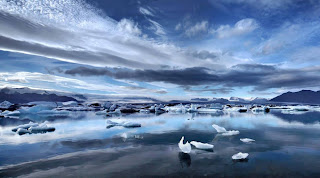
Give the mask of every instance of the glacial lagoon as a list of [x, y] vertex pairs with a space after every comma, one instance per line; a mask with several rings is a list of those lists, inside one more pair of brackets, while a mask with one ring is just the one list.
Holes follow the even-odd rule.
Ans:
[[[281, 176], [285, 177], [300, 176], [314, 177], [320, 174], [320, 112], [312, 111], [304, 112], [286, 113], [279, 110], [272, 110], [268, 113], [262, 112], [254, 113], [250, 111], [244, 113], [236, 112], [203, 114], [197, 113], [164, 113], [159, 115], [151, 113], [141, 113], [114, 115], [113, 116], [97, 115], [93, 111], [71, 112], [67, 115], [61, 116], [48, 116], [44, 115], [22, 116], [15, 118], [0, 118], [0, 177], [97, 177], [142, 177], [169, 176], [202, 177], [209, 176], [228, 177], [241, 176], [245, 177], [270, 176]], [[55, 132], [19, 135], [11, 131], [13, 127], [30, 121], [37, 122], [47, 121], [48, 125], [55, 127]], [[197, 141], [214, 145], [213, 150], [200, 150], [193, 147], [191, 153], [187, 154], [180, 151], [178, 143], [183, 135], [186, 141]], [[118, 126], [106, 128], [106, 120], [138, 122], [142, 126], [137, 128], [126, 128]], [[211, 124], [216, 124], [230, 130], [239, 130], [240, 134], [232, 136], [223, 136], [217, 133]], [[239, 152], [249, 153], [248, 159], [240, 161], [235, 161], [230, 157]], [[240, 142], [240, 138], [251, 138], [256, 142], [248, 143]]]

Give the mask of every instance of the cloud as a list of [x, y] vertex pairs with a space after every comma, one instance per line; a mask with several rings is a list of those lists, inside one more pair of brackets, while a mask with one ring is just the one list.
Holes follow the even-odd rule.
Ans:
[[142, 32], [141, 31], [138, 27], [139, 26], [132, 21], [127, 19], [123, 19], [119, 21], [117, 25], [118, 29], [123, 32], [135, 35], [141, 35]]
[[[147, 95], [150, 93], [164, 94], [168, 92], [164, 89], [152, 89], [136, 86], [123, 86], [115, 85], [108, 83], [100, 84], [102, 83], [87, 82], [82, 80], [65, 77], [58, 76], [49, 74], [45, 74], [36, 72], [2, 72], [0, 75], [0, 81], [3, 85], [10, 84], [13, 82], [20, 83], [20, 86], [30, 87], [35, 83], [40, 83], [45, 86], [49, 83], [53, 84], [61, 89], [67, 88], [72, 89], [88, 90], [89, 92], [94, 93], [97, 91], [110, 93], [115, 94], [122, 94]], [[99, 73], [92, 73], [95, 75], [99, 75]], [[23, 85], [28, 84], [30, 85]]]
[[258, 55], [268, 55], [272, 54], [288, 49], [295, 51], [298, 49], [300, 50], [301, 46], [299, 45], [306, 45], [306, 43], [314, 38], [319, 35], [320, 26], [319, 23], [309, 22], [303, 22], [301, 23], [286, 23], [284, 24], [278, 29], [273, 33], [272, 33], [268, 39], [259, 44], [257, 50], [256, 48], [255, 53]]
[[[208, 21], [197, 22], [194, 26], [188, 27], [190, 28], [185, 29], [185, 35], [189, 37], [192, 37], [198, 35], [202, 33], [207, 33], [208, 31], [209, 25]], [[176, 27], [177, 29], [177, 26]]]
[[174, 84], [181, 86], [190, 91], [209, 91], [216, 92], [219, 90], [207, 88], [201, 89], [193, 89], [189, 87], [193, 86], [210, 85], [217, 87], [222, 86], [220, 92], [223, 91], [226, 93], [231, 92], [233, 87], [253, 87], [255, 91], [261, 91], [273, 88], [283, 89], [284, 88], [288, 89], [312, 87], [320, 87], [320, 84], [313, 82], [320, 80], [320, 73], [319, 71], [320, 67], [296, 69], [283, 69], [272, 65], [256, 64], [239, 64], [223, 71], [217, 71], [206, 68], [200, 67], [172, 70], [137, 70], [118, 68], [88, 69], [85, 67], [80, 67], [68, 70], [66, 70], [64, 74], [85, 76], [106, 75], [118, 79], [127, 79], [135, 81], [152, 82], [162, 82]]
[[[124, 67], [142, 69], [159, 69], [165, 66], [170, 67], [179, 67], [184, 68], [188, 67], [209, 66], [213, 64], [213, 61], [198, 59], [186, 54], [186, 50], [169, 43], [146, 38], [137, 24], [131, 20], [123, 19], [118, 22], [108, 17], [95, 8], [81, 1], [56, 1], [52, 0], [44, 1], [16, 1], [20, 3], [14, 3], [10, 1], [1, 1], [0, 14], [0, 50], [37, 55], [69, 62], [101, 67]], [[165, 35], [166, 33], [162, 26], [156, 21], [149, 19], [155, 33], [159, 35]], [[194, 62], [190, 63], [191, 59]]]
[[147, 8], [140, 7], [139, 10], [140, 13], [147, 16], [153, 16], [155, 15], [151, 12], [152, 11], [148, 9], [151, 9], [149, 7]]
[[[257, 9], [261, 11], [268, 11], [281, 10], [286, 9], [294, 4], [295, 0], [257, 0], [223, 0], [220, 2], [224, 3], [235, 4], [239, 4], [248, 5]], [[215, 0], [210, 0], [213, 2], [215, 2]]]
[[229, 25], [221, 25], [218, 29], [214, 30], [214, 29], [211, 31], [212, 33], [217, 35], [218, 38], [226, 38], [241, 35], [249, 33], [253, 31], [259, 27], [258, 22], [257, 24], [256, 20], [249, 18], [245, 18], [247, 19], [243, 19], [237, 22], [233, 27]]

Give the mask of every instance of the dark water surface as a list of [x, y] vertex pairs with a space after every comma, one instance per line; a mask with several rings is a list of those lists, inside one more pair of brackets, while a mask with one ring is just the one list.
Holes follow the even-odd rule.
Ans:
[[[203, 177], [207, 176], [226, 177], [255, 177], [259, 176], [286, 177], [320, 177], [320, 114], [315, 112], [284, 114], [278, 110], [268, 114], [238, 113], [214, 114], [210, 115], [188, 114], [172, 114], [168, 113], [156, 116], [152, 114], [137, 114], [109, 117], [95, 115], [93, 112], [75, 112], [66, 117], [50, 117], [38, 116], [33, 119], [19, 118], [16, 122], [21, 125], [21, 119], [30, 120], [39, 121], [51, 120], [47, 125], [56, 127], [56, 132], [41, 134], [24, 135], [20, 136], [10, 131], [15, 122], [5, 120], [1, 122], [0, 133], [0, 177], [134, 177], [155, 177], [159, 176], [186, 177]], [[190, 154], [181, 153], [177, 144], [183, 135], [188, 142], [192, 140], [214, 144], [214, 151], [204, 151], [193, 148]], [[106, 119], [138, 122], [142, 124], [142, 128], [126, 128], [118, 127], [106, 128]], [[233, 136], [221, 136], [211, 127], [213, 123], [224, 127], [228, 130], [239, 130], [241, 134]], [[232, 161], [231, 156], [239, 152], [248, 152], [249, 156], [247, 161], [239, 162]], [[257, 141], [253, 143], [242, 143], [239, 138], [251, 138]]]

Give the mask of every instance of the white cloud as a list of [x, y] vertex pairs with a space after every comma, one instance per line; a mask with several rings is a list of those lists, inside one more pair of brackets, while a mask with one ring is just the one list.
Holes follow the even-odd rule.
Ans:
[[141, 14], [148, 16], [154, 16], [154, 15], [149, 9], [148, 7], [148, 9], [146, 8], [140, 7], [139, 10]]
[[229, 25], [222, 25], [217, 29], [216, 30], [212, 30], [212, 33], [216, 34], [218, 38], [226, 38], [241, 35], [251, 32], [258, 28], [259, 26], [255, 19], [247, 18], [245, 19], [243, 19], [237, 22], [233, 27]]
[[282, 50], [287, 49], [298, 48], [293, 50], [293, 51], [300, 50], [300, 49], [301, 48], [296, 46], [302, 45], [306, 45], [305, 42], [312, 39], [315, 35], [319, 34], [320, 26], [318, 23], [314, 23], [310, 22], [311, 23], [296, 23], [294, 24], [290, 23], [286, 23], [280, 28], [271, 35], [268, 39], [264, 41], [255, 49], [255, 53], [259, 55], [267, 55], [271, 54], [276, 53]]
[[[94, 91], [109, 92], [116, 94], [127, 94], [142, 95], [146, 96], [147, 95], [151, 95], [151, 93], [164, 93], [167, 91], [161, 88], [157, 89], [152, 89], [135, 86], [123, 86], [115, 85], [108, 83], [104, 83], [98, 82], [94, 83], [92, 82], [90, 83], [82, 80], [64, 77], [49, 74], [45, 74], [36, 72], [2, 72], [0, 75], [0, 84], [10, 86], [10, 84], [17, 85], [26, 87], [30, 87], [34, 82], [41, 82], [41, 84], [38, 84], [37, 87], [46, 86], [46, 83], [54, 84], [60, 88], [77, 89], [86, 90], [94, 94]], [[24, 85], [29, 84], [31, 85]]]
[[119, 21], [117, 25], [118, 29], [122, 32], [131, 34], [136, 35], [141, 35], [142, 32], [141, 31], [138, 27], [139, 26], [132, 21], [127, 19], [123, 19]]
[[185, 30], [185, 34], [190, 37], [195, 36], [202, 33], [207, 33], [208, 31], [209, 25], [208, 21], [201, 21], [203, 22], [199, 22], [195, 24], [196, 25], [190, 27]]
[[[17, 0], [14, 4], [12, 1], [0, 1], [0, 49], [2, 50], [37, 55], [69, 62], [101, 67], [109, 66], [110, 67], [124, 67], [144, 69], [158, 69], [164, 66], [185, 68], [185, 67], [208, 66], [212, 64], [212, 61], [206, 61], [186, 55], [185, 49], [182, 49], [172, 44], [152, 39], [145, 38], [137, 24], [130, 20], [124, 19], [118, 22], [102, 14], [96, 9], [81, 1], [68, 0], [64, 1], [47, 0], [40, 1], [36, 0], [22, 1]], [[149, 19], [156, 34], [161, 35], [166, 35], [165, 29], [156, 21]], [[195, 28], [195, 31], [202, 28]]]
[[154, 31], [155, 34], [161, 36], [166, 34], [166, 33], [163, 27], [157, 22], [153, 20], [149, 19], [148, 18], [149, 22], [153, 25], [149, 28]]

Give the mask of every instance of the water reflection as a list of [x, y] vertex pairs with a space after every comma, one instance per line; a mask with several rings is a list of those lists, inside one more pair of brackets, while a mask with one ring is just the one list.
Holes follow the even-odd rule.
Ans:
[[178, 156], [179, 158], [180, 163], [182, 168], [189, 167], [191, 166], [191, 156], [187, 153], [179, 152]]
[[[128, 121], [140, 123], [142, 127], [129, 129], [122, 127], [113, 127], [106, 130], [106, 116], [98, 116], [93, 112], [75, 112], [67, 118], [51, 118], [49, 125], [55, 127], [57, 131], [44, 134], [20, 135], [10, 132], [14, 125], [4, 124], [0, 128], [0, 177], [21, 176], [27, 174], [31, 176], [41, 172], [45, 175], [59, 176], [58, 172], [68, 175], [74, 167], [79, 167], [79, 175], [89, 172], [93, 174], [113, 176], [125, 176], [133, 172], [135, 177], [144, 176], [212, 176], [227, 172], [227, 176], [241, 176], [241, 172], [246, 171], [246, 174], [272, 176], [271, 173], [286, 175], [291, 172], [306, 172], [306, 177], [311, 173], [320, 173], [320, 150], [320, 126], [318, 121], [309, 119], [318, 117], [318, 113], [314, 115], [300, 115], [297, 119], [289, 120], [278, 113], [273, 111], [267, 114], [241, 113], [227, 113], [222, 115], [200, 114], [172, 114], [166, 113], [159, 115], [139, 113], [127, 115], [116, 116], [112, 118], [120, 122]], [[182, 135], [191, 140], [215, 145], [213, 150], [207, 151], [193, 148], [190, 154], [180, 153], [177, 145]], [[228, 130], [239, 130], [241, 134], [233, 136], [221, 136], [212, 128], [211, 124], [217, 124], [224, 127]], [[239, 152], [245, 152], [250, 154], [250, 160], [244, 160], [240, 163], [231, 160], [231, 156]], [[241, 142], [239, 138], [250, 138], [255, 139], [256, 143], [248, 144]], [[41, 116], [26, 121], [45, 120], [49, 117]], [[23, 118], [11, 121], [12, 123], [25, 122]], [[0, 119], [3, 123], [10, 121]], [[290, 115], [293, 119], [298, 116]], [[284, 170], [280, 167], [289, 167]], [[9, 169], [6, 165], [12, 165]], [[269, 172], [269, 168], [274, 171]], [[290, 174], [294, 176], [299, 174]]]

